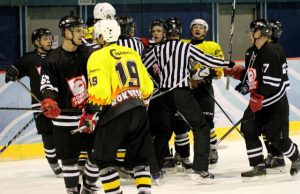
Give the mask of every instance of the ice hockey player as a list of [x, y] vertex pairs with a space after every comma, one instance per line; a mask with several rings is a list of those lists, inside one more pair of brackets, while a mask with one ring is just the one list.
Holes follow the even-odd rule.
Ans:
[[[72, 135], [70, 131], [77, 129], [82, 110], [86, 106], [88, 97], [87, 88], [86, 69], [88, 57], [92, 51], [91, 47], [82, 46], [83, 26], [83, 22], [78, 16], [63, 16], [59, 22], [59, 27], [62, 33], [63, 41], [62, 45], [50, 52], [45, 63], [42, 67], [41, 82], [41, 91], [44, 98], [41, 104], [44, 115], [52, 119], [54, 127], [54, 138], [58, 157], [61, 159], [65, 185], [68, 194], [79, 194], [80, 190], [79, 185], [79, 178], [80, 174], [78, 166], [78, 159], [83, 144], [88, 148], [89, 158], [85, 166], [83, 178], [83, 186], [81, 194], [93, 194], [97, 192], [96, 182], [99, 176], [99, 171], [97, 166], [94, 162], [91, 152], [93, 144], [94, 134], [82, 133], [76, 133]], [[70, 111], [61, 111], [61, 109], [67, 109]]]
[[[48, 53], [51, 49], [53, 38], [53, 36], [49, 29], [43, 28], [38, 28], [32, 32], [31, 41], [35, 48], [35, 50], [27, 53], [15, 64], [9, 67], [6, 73], [5, 82], [17, 80], [15, 79], [20, 79], [25, 76], [28, 76], [30, 80], [30, 85], [31, 91], [35, 97], [32, 97], [32, 109], [41, 109], [41, 103], [35, 99], [36, 96], [39, 100], [43, 100], [42, 96], [40, 91], [41, 69], [42, 64]], [[48, 162], [55, 175], [62, 177], [62, 170], [58, 162], [53, 136], [53, 125], [51, 120], [43, 115], [36, 116], [39, 114], [34, 112], [36, 127], [38, 132], [42, 137], [45, 155]]]
[[[99, 20], [94, 27], [94, 34], [97, 41], [103, 48], [94, 52], [89, 59], [88, 64], [89, 102], [92, 108], [86, 111], [90, 114], [82, 115], [90, 124], [90, 129], [95, 129], [96, 136], [95, 141], [94, 152], [96, 156], [96, 162], [100, 169], [100, 178], [105, 193], [112, 193], [121, 194], [119, 173], [115, 167], [115, 158], [118, 149], [122, 146], [126, 149], [127, 159], [131, 169], [133, 169], [135, 182], [139, 194], [151, 194], [151, 178], [148, 163], [148, 147], [151, 143], [148, 121], [145, 105], [143, 100], [149, 97], [153, 91], [153, 84], [142, 62], [139, 54], [135, 51], [127, 47], [117, 45], [116, 43], [121, 33], [120, 25], [114, 20]], [[99, 117], [98, 124], [94, 119]]]

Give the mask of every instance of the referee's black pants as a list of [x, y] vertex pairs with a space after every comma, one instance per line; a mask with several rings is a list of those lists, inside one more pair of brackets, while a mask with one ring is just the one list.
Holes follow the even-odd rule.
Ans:
[[194, 154], [193, 169], [196, 171], [208, 171], [208, 159], [210, 147], [210, 128], [208, 124], [201, 108], [194, 96], [189, 88], [175, 88], [175, 89], [161, 96], [161, 114], [160, 118], [161, 128], [156, 135], [154, 144], [158, 162], [160, 167], [162, 167], [164, 154], [167, 150], [168, 142], [172, 135], [173, 130], [172, 123], [174, 120], [174, 115], [177, 110], [184, 116], [190, 125], [191, 125], [194, 137]]

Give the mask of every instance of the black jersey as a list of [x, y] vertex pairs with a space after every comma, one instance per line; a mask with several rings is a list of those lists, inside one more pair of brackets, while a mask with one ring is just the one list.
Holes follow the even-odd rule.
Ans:
[[[40, 83], [41, 77], [40, 79], [41, 70], [41, 66], [44, 62], [46, 55], [47, 54], [42, 54], [37, 51], [38, 50], [34, 50], [25, 54], [14, 66], [18, 69], [19, 73], [18, 78], [20, 79], [23, 77], [28, 76], [30, 80], [30, 85], [31, 91], [39, 100], [43, 100], [40, 90]], [[36, 102], [38, 101], [32, 97], [32, 107], [40, 107], [40, 103]]]
[[286, 94], [286, 90], [290, 89], [290, 83], [288, 77], [288, 67], [286, 61], [286, 57], [282, 48], [280, 45], [273, 43], [265, 43], [259, 50], [254, 46], [248, 49], [246, 53], [245, 62], [246, 68], [245, 72], [247, 76], [246, 79], [248, 83], [250, 90], [256, 90], [258, 94], [264, 95], [263, 106], [267, 106], [271, 105], [276, 102], [280, 99]]
[[122, 36], [118, 39], [117, 44], [118, 45], [128, 47], [134, 50], [139, 53], [140, 56], [142, 56], [144, 50], [144, 46], [142, 42], [137, 38], [135, 36], [134, 38], [122, 37]]
[[147, 69], [154, 65], [154, 64], [158, 64], [160, 71], [160, 88], [187, 87], [189, 86], [188, 81], [188, 76], [191, 69], [189, 63], [191, 59], [197, 61], [206, 66], [211, 67], [217, 67], [222, 66], [226, 67], [229, 65], [229, 61], [225, 61], [220, 58], [214, 57], [210, 55], [205, 54], [195, 46], [187, 43], [182, 42], [179, 40], [168, 40], [159, 45], [154, 47], [143, 59], [143, 61]]
[[[45, 99], [46, 98], [51, 98], [55, 100], [58, 104], [61, 109], [81, 109], [87, 102], [88, 95], [87, 90], [87, 62], [88, 58], [92, 51], [92, 47], [87, 47], [81, 44], [76, 51], [70, 52], [64, 50], [61, 46], [49, 53], [44, 65], [42, 66], [41, 83], [41, 91]], [[63, 113], [57, 118], [53, 119], [54, 125], [63, 126], [77, 126], [78, 122], [74, 122], [80, 118], [78, 117], [68, 117], [71, 115], [75, 115], [80, 116], [81, 114], [79, 110], [78, 113]]]

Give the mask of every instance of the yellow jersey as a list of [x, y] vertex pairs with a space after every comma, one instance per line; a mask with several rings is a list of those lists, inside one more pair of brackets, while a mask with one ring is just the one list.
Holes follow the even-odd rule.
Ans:
[[110, 45], [92, 53], [88, 61], [87, 67], [88, 81], [88, 92], [89, 96], [88, 100], [90, 104], [101, 107], [102, 106], [110, 105], [110, 112], [113, 112], [113, 115], [116, 116], [124, 112], [137, 106], [144, 106], [143, 100], [149, 97], [153, 92], [153, 83], [143, 63], [139, 54], [135, 51], [133, 49], [115, 44]]
[[[219, 44], [213, 41], [204, 41], [198, 44], [194, 44], [194, 45], [206, 54], [207, 54], [224, 59], [224, 55], [222, 50]], [[214, 68], [215, 72], [216, 70], [217, 79], [221, 78], [223, 72], [223, 68]], [[188, 43], [191, 43], [191, 40], [189, 39], [182, 39], [181, 41]], [[200, 68], [202, 66], [201, 64], [197, 64], [194, 68]]]

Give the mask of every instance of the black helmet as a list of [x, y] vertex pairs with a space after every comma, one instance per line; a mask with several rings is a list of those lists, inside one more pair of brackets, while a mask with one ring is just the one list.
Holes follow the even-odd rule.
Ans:
[[62, 30], [68, 28], [76, 27], [79, 26], [83, 26], [84, 22], [83, 21], [80, 17], [74, 16], [69, 16], [71, 15], [62, 17], [60, 21], [59, 22], [59, 28]]
[[250, 23], [250, 29], [255, 30], [253, 31], [260, 30], [261, 30], [263, 36], [265, 36], [270, 37], [271, 33], [271, 27], [268, 21], [264, 19], [258, 19], [254, 20], [254, 21]]
[[160, 19], [156, 19], [152, 21], [149, 28], [150, 34], [151, 32], [153, 27], [155, 26], [159, 26], [164, 27], [164, 20]]
[[35, 40], [42, 38], [44, 36], [51, 36], [49, 37], [53, 38], [53, 36], [50, 30], [45, 28], [40, 28], [38, 29], [37, 29], [32, 32], [31, 39], [33, 45], [35, 45]]
[[277, 40], [281, 37], [283, 30], [282, 24], [277, 20], [270, 20], [269, 23], [271, 27], [272, 33], [271, 38], [275, 40]]
[[116, 19], [120, 26], [121, 30], [121, 36], [127, 36], [131, 35], [132, 29], [134, 26], [135, 25], [134, 22], [133, 18], [129, 16], [120, 16], [116, 18]]
[[169, 18], [165, 21], [164, 26], [164, 27], [166, 31], [166, 35], [169, 36], [174, 36], [179, 35], [179, 37], [182, 33], [182, 25], [180, 21], [176, 18]]

